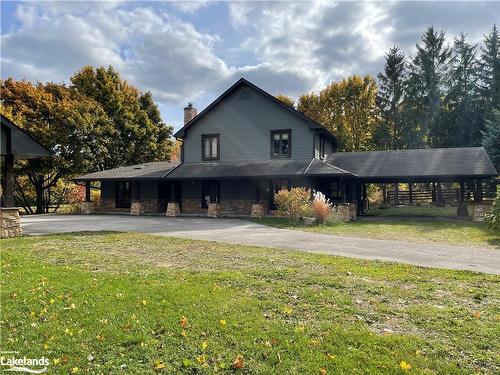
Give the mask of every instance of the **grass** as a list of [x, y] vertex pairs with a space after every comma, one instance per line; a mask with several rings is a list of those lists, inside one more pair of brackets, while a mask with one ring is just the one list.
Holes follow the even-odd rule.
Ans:
[[364, 217], [355, 222], [339, 223], [332, 225], [302, 226], [291, 223], [287, 218], [273, 217], [268, 217], [253, 220], [261, 224], [279, 228], [300, 230], [319, 233], [356, 237], [429, 243], [446, 244], [461, 246], [471, 246], [500, 248], [500, 233], [490, 230], [484, 223], [474, 223], [465, 221], [449, 220], [398, 218], [394, 217], [376, 218]]
[[[41, 236], [1, 240], [1, 316], [2, 350], [16, 350], [27, 357], [44, 355], [51, 360], [49, 373], [135, 374], [176, 373], [315, 374], [397, 374], [405, 373], [436, 374], [498, 373], [500, 360], [499, 325], [500, 277], [463, 271], [450, 271], [273, 249], [123, 233], [101, 233]], [[410, 371], [401, 369], [402, 360], [411, 365]]]
[[419, 217], [457, 217], [457, 207], [448, 207], [426, 206], [403, 206], [401, 207], [375, 207], [370, 209], [366, 215], [369, 216], [377, 216], [392, 217], [396, 216]]

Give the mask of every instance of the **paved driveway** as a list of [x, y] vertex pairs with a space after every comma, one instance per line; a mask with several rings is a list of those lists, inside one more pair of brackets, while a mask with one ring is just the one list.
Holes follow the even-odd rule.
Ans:
[[149, 233], [157, 235], [216, 241], [239, 244], [256, 245], [338, 255], [357, 258], [385, 260], [431, 267], [468, 270], [496, 274], [500, 274], [500, 251], [491, 249], [414, 243], [401, 241], [368, 239], [312, 233], [295, 230], [277, 229], [238, 219], [177, 218], [116, 215], [39, 215], [22, 217], [23, 232], [30, 235], [82, 231], [116, 231]]

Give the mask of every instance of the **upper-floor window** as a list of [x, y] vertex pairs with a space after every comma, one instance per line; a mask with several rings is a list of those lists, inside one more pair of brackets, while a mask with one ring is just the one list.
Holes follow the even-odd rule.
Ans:
[[206, 135], [202, 135], [202, 160], [220, 160], [220, 147], [219, 134], [208, 134]]
[[287, 158], [291, 157], [291, 130], [290, 129], [286, 130], [275, 130], [271, 131], [271, 157], [276, 158]]

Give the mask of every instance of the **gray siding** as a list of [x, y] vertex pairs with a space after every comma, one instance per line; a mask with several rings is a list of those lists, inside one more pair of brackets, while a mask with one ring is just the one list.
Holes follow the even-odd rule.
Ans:
[[101, 198], [104, 199], [115, 199], [116, 191], [116, 186], [114, 181], [102, 181], [101, 184]]
[[201, 153], [201, 142], [202, 134], [220, 133], [220, 161], [262, 160], [270, 159], [270, 130], [287, 129], [292, 129], [292, 142], [291, 146], [292, 158], [298, 160], [309, 159], [313, 157], [313, 132], [309, 129], [309, 125], [304, 120], [278, 105], [250, 87], [244, 86], [237, 89], [196, 124], [187, 130], [184, 142], [184, 162], [197, 162], [202, 160]]
[[[140, 193], [141, 199], [157, 199], [158, 197], [158, 182], [154, 181], [141, 181], [140, 189]], [[134, 184], [132, 184], [132, 190], [134, 190]], [[132, 195], [133, 198], [136, 195]]]

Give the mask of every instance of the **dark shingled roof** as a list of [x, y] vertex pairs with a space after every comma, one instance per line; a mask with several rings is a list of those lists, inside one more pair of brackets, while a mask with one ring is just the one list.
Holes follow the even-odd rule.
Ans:
[[257, 177], [316, 175], [328, 173], [330, 175], [344, 175], [348, 173], [333, 166], [316, 159], [308, 160], [274, 160], [232, 162], [187, 162], [182, 164], [167, 176], [168, 179], [178, 179], [217, 178]]
[[348, 171], [357, 177], [366, 178], [375, 178], [418, 177], [477, 176], [493, 176], [497, 173], [488, 155], [483, 147], [469, 147], [467, 148], [447, 148], [365, 152], [344, 152], [331, 154], [327, 161], [337, 167]]
[[107, 180], [121, 180], [125, 179], [129, 180], [140, 179], [162, 179], [172, 170], [180, 164], [176, 162], [150, 162], [141, 164], [123, 167], [107, 170], [92, 173], [77, 177], [75, 181]]

